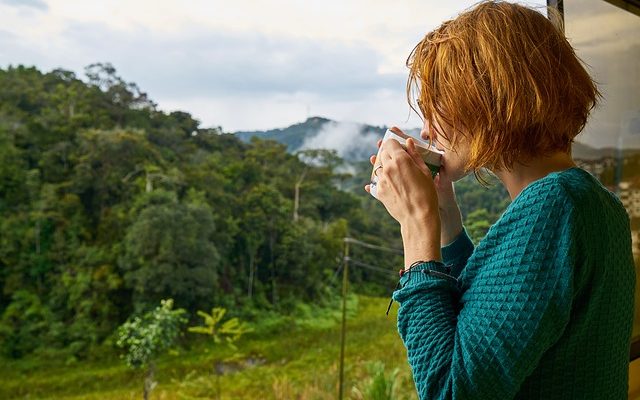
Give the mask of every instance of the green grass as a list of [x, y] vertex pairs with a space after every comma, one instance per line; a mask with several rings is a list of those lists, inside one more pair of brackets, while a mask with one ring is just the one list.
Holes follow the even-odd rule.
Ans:
[[[256, 365], [221, 375], [218, 382], [213, 371], [213, 358], [223, 358], [231, 356], [231, 350], [215, 348], [207, 342], [199, 341], [188, 350], [162, 357], [158, 362], [156, 377], [158, 385], [151, 395], [152, 399], [216, 398], [216, 389], [219, 382], [222, 399], [337, 399], [340, 341], [339, 309], [324, 315], [300, 319], [270, 329], [258, 328], [255, 333], [242, 339], [238, 344], [244, 360], [249, 356], [261, 361]], [[15, 361], [3, 361], [0, 367], [0, 398], [59, 399], [142, 399], [142, 372], [129, 370], [122, 361], [112, 355], [100, 360], [80, 362], [68, 366], [62, 361], [52, 360], [45, 362], [32, 358]], [[388, 298], [359, 296], [352, 304], [347, 326], [347, 339], [345, 369], [345, 398], [359, 399], [358, 390], [364, 392], [370, 379], [369, 372], [372, 361], [384, 363], [386, 375], [390, 376], [393, 369], [398, 368], [397, 399], [416, 399], [415, 391], [406, 357], [406, 351], [397, 333], [395, 305], [387, 318], [385, 314]]]

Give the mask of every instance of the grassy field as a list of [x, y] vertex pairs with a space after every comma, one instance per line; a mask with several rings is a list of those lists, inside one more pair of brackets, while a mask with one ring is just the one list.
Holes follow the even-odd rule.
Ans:
[[[225, 363], [225, 373], [218, 377], [213, 372], [213, 359], [229, 358], [232, 354], [231, 350], [217, 349], [202, 340], [190, 349], [164, 356], [158, 361], [156, 377], [158, 383], [150, 399], [170, 399], [217, 398], [218, 389], [223, 399], [337, 399], [340, 333], [339, 314], [337, 310], [320, 318], [301, 319], [270, 329], [262, 328], [241, 340], [238, 346], [243, 355], [238, 360]], [[67, 365], [62, 360], [45, 362], [32, 359], [13, 361], [3, 360], [0, 370], [0, 399], [142, 399], [143, 372], [129, 370], [116, 356], [104, 359]], [[378, 383], [395, 381], [396, 389], [394, 399], [415, 399], [416, 395], [406, 357], [406, 352], [396, 330], [395, 304], [388, 317], [384, 315], [389, 299], [360, 296], [351, 300], [348, 322], [345, 373], [346, 377], [345, 398], [356, 399], [367, 398], [366, 392], [378, 369]]]

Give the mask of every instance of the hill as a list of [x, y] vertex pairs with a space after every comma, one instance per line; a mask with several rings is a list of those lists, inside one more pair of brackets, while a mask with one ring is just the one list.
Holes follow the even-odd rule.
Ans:
[[[272, 129], [264, 131], [240, 131], [234, 133], [241, 141], [249, 143], [252, 137], [275, 140], [287, 146], [287, 150], [292, 153], [299, 150], [315, 148], [334, 149], [344, 159], [349, 162], [354, 162], [368, 160], [369, 156], [376, 152], [376, 141], [383, 136], [388, 126], [376, 126], [354, 122], [336, 121], [324, 117], [314, 116], [302, 122], [283, 128]], [[405, 130], [412, 135], [419, 135], [419, 128]]]

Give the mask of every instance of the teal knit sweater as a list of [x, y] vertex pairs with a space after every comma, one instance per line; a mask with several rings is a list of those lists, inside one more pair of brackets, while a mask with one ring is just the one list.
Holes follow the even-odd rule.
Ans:
[[[522, 190], [475, 248], [465, 228], [453, 242], [442, 248], [443, 266], [434, 262], [423, 263], [400, 279], [400, 287], [392, 296], [400, 305], [398, 312], [398, 331], [407, 349], [408, 359], [420, 399], [608, 399], [627, 399], [630, 342], [634, 309], [635, 270], [632, 252], [629, 216], [619, 199], [588, 172], [577, 166], [566, 170], [553, 172], [531, 183]], [[448, 276], [423, 272], [432, 269], [444, 271]]]

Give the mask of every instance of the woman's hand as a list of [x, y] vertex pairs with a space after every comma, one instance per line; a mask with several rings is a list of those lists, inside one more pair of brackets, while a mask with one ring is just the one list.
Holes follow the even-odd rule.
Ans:
[[[414, 220], [428, 218], [438, 214], [438, 197], [431, 173], [415, 148], [415, 143], [413, 139], [407, 139], [407, 151], [395, 140], [390, 140], [382, 144], [380, 139], [377, 147], [382, 147], [379, 154], [382, 167], [375, 173], [378, 177], [377, 190], [377, 197], [383, 204], [391, 216], [402, 225]], [[376, 162], [376, 156], [372, 155], [370, 160], [372, 164]], [[370, 185], [365, 185], [365, 190], [370, 193]], [[392, 127], [392, 131], [401, 132], [398, 128]]]
[[[443, 162], [438, 173], [433, 180], [438, 199], [438, 205], [441, 222], [441, 246], [443, 247], [451, 243], [463, 230], [462, 215], [458, 205], [452, 180], [450, 179], [449, 172]], [[370, 159], [371, 166], [375, 165], [376, 159], [376, 155], [372, 155]], [[380, 138], [377, 143], [377, 147], [380, 148], [382, 141]], [[419, 155], [416, 153], [411, 155], [416, 159], [419, 159]], [[365, 185], [365, 190], [369, 191], [369, 185]], [[420, 159], [417, 165], [424, 165]]]
[[[415, 148], [415, 143], [413, 139], [407, 139], [407, 151], [395, 140], [389, 140], [382, 144], [380, 149], [379, 160], [382, 166], [376, 173], [378, 177], [377, 188], [377, 199], [381, 201], [391, 216], [400, 223], [405, 247], [405, 261], [406, 267], [416, 260], [436, 259], [440, 260], [440, 219], [438, 201], [438, 196], [431, 173]], [[390, 129], [397, 133], [402, 133], [398, 128], [394, 127]], [[365, 185], [365, 190], [370, 193], [370, 185]], [[375, 162], [375, 155], [370, 159]]]

